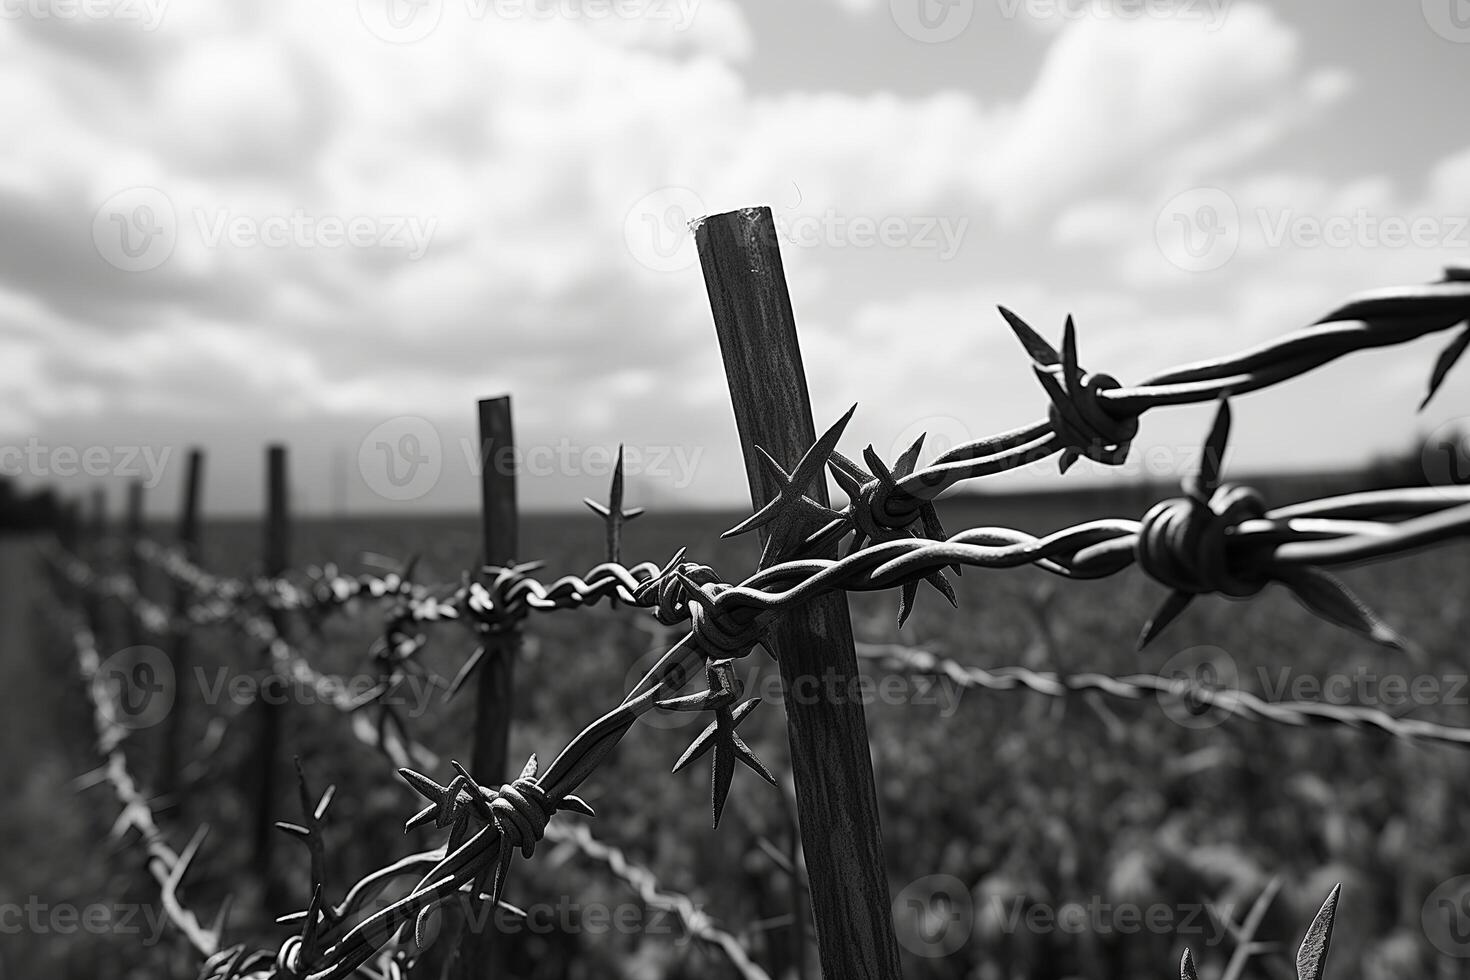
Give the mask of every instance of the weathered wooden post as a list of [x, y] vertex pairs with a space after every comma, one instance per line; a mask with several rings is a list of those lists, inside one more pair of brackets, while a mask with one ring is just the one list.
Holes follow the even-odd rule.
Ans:
[[[786, 694], [785, 705], [800, 824], [822, 970], [827, 980], [901, 980], [900, 961], [891, 912], [864, 709], [858, 698], [801, 697], [797, 692], [819, 690], [857, 691], [858, 668], [845, 596], [835, 595], [808, 603], [782, 618], [774, 628], [774, 648]], [[784, 466], [792, 467], [816, 441], [807, 385], [772, 214], [765, 206], [702, 218], [692, 223], [728, 381], [754, 506], [757, 510], [773, 499], [782, 488], [755, 453], [758, 445]], [[802, 491], [823, 506], [829, 502], [825, 473]]]
[[[273, 808], [277, 797], [276, 792], [282, 706], [287, 689], [287, 683], [269, 659], [260, 693], [258, 749], [256, 781], [255, 846], [256, 865], [265, 880], [269, 897], [276, 881], [272, 871], [271, 858], [275, 836]], [[263, 575], [276, 578], [286, 571], [289, 561], [289, 530], [287, 452], [285, 445], [272, 445], [267, 448], [267, 509], [264, 530]], [[286, 639], [286, 616], [272, 609], [270, 615], [276, 634]]]
[[[514, 566], [519, 548], [515, 442], [510, 395], [486, 399], [478, 402], [481, 475], [482, 545], [486, 565]], [[514, 667], [521, 640], [520, 626], [511, 623], [508, 629], [482, 637], [485, 646], [478, 677], [472, 768], [477, 782], [495, 787], [512, 779], [508, 757], [514, 693]], [[503, 947], [497, 940], [495, 908], [489, 907], [467, 920], [453, 972], [457, 980], [471, 980], [502, 975]]]
[[[168, 654], [174, 675], [175, 694], [163, 742], [159, 790], [166, 795], [172, 795], [178, 790], [180, 770], [188, 737], [187, 727], [190, 660], [190, 636], [183, 627], [185, 616], [193, 597], [185, 584], [176, 583], [172, 595], [172, 621], [175, 627], [168, 639]], [[204, 458], [202, 450], [195, 448], [189, 451], [184, 479], [175, 546], [189, 562], [198, 563], [199, 513]], [[179, 800], [176, 805], [182, 810], [184, 800]]]

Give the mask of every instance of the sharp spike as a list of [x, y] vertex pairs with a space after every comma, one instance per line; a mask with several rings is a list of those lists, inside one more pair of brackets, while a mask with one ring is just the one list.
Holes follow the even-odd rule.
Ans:
[[1009, 325], [1035, 364], [1042, 366], [1050, 366], [1059, 363], [1060, 359], [1055, 349], [1021, 318], [1004, 306], [999, 306], [998, 310]]

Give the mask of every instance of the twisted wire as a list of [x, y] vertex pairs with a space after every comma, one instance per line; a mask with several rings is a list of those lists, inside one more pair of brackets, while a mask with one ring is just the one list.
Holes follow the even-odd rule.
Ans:
[[76, 663], [89, 696], [98, 748], [103, 753], [105, 777], [122, 809], [113, 828], [113, 837], [120, 837], [135, 829], [147, 857], [147, 869], [160, 890], [161, 905], [168, 920], [186, 939], [201, 957], [208, 958], [219, 951], [220, 928], [225, 914], [224, 909], [212, 929], [202, 926], [197, 916], [185, 906], [178, 894], [183, 879], [203, 839], [203, 827], [180, 853], [170, 846], [158, 826], [149, 801], [131, 773], [123, 745], [130, 731], [118, 721], [119, 711], [107, 685], [98, 676], [102, 663], [92, 632], [77, 617], [71, 633]]
[[967, 665], [929, 651], [892, 644], [856, 644], [858, 655], [883, 667], [917, 674], [942, 676], [960, 688], [1005, 691], [1023, 689], [1049, 697], [1062, 698], [1092, 690], [1110, 697], [1134, 702], [1150, 698], [1167, 698], [1204, 709], [1215, 708], [1236, 719], [1300, 728], [1311, 726], [1344, 726], [1357, 730], [1375, 730], [1393, 738], [1470, 748], [1470, 729], [1410, 718], [1396, 717], [1374, 708], [1309, 701], [1268, 701], [1248, 691], [1204, 685], [1188, 677], [1172, 678], [1147, 674], [1117, 676], [1094, 672], [1062, 674], [1016, 666], [989, 668]]
[[[1048, 418], [1002, 433], [958, 445], [898, 481], [897, 495], [917, 501], [931, 500], [958, 483], [1034, 462], [1070, 448], [1105, 462], [1121, 462], [1102, 449], [1130, 439], [1140, 416], [1152, 408], [1214, 401], [1226, 394], [1241, 395], [1288, 381], [1354, 352], [1406, 343], [1453, 327], [1470, 319], [1470, 279], [1463, 270], [1451, 269], [1442, 282], [1370, 291], [1354, 296], [1307, 327], [1230, 356], [1204, 360], [1159, 372], [1132, 386], [1112, 386], [1114, 379], [1104, 374], [1087, 375], [1060, 400], [1054, 398]], [[1442, 380], [1442, 372], [1437, 370], [1432, 386]]]
[[547, 840], [571, 846], [589, 859], [602, 865], [614, 876], [632, 888], [646, 905], [674, 914], [691, 937], [722, 952], [743, 980], [770, 980], [769, 974], [751, 960], [745, 948], [734, 935], [715, 926], [709, 915], [688, 896], [665, 887], [649, 869], [632, 861], [621, 849], [597, 839], [584, 823], [569, 826], [553, 825], [547, 829]]

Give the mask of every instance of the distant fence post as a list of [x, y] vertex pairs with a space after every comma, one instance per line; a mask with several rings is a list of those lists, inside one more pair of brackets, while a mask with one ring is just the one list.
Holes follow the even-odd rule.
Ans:
[[[189, 588], [178, 582], [173, 588], [171, 621], [174, 627], [169, 638], [169, 661], [173, 670], [175, 694], [162, 746], [160, 790], [164, 795], [173, 795], [177, 790], [187, 732], [188, 698], [183, 695], [190, 689], [187, 680], [190, 669], [190, 636], [185, 627], [185, 619], [192, 597]], [[199, 521], [199, 507], [203, 470], [203, 451], [196, 448], [188, 452], [175, 547], [191, 562], [198, 563]], [[181, 813], [185, 801], [177, 800], [177, 807]]]
[[[100, 485], [93, 488], [91, 496], [91, 508], [84, 535], [85, 559], [97, 575], [105, 574], [107, 542], [107, 501], [106, 488]], [[106, 635], [106, 605], [99, 590], [89, 590], [85, 602], [86, 614], [96, 647], [99, 651], [105, 651], [110, 640]]]
[[[516, 562], [519, 548], [518, 529], [517, 480], [511, 397], [506, 395], [478, 401], [481, 477], [482, 542], [485, 564], [509, 566]], [[472, 767], [477, 782], [495, 787], [511, 779], [508, 757], [514, 695], [514, 665], [522, 636], [518, 624], [502, 632], [485, 636], [486, 650], [479, 666]], [[465, 929], [453, 973], [456, 980], [470, 980], [503, 975], [501, 945], [498, 941], [495, 924], [496, 908], [490, 907]]]
[[[269, 897], [276, 883], [271, 864], [271, 858], [275, 836], [273, 807], [275, 803], [282, 714], [281, 706], [287, 682], [276, 669], [273, 661], [269, 661], [260, 693], [258, 750], [256, 779], [255, 846], [256, 865], [264, 879]], [[267, 448], [267, 507], [264, 529], [263, 575], [275, 578], [285, 572], [289, 562], [289, 532], [287, 453], [285, 445], [272, 445]], [[285, 616], [272, 609], [268, 614], [278, 636], [287, 639]]]
[[[145, 595], [145, 569], [138, 550], [143, 531], [144, 486], [141, 480], [134, 480], [128, 483], [127, 500], [122, 539], [123, 554], [122, 562], [140, 597]], [[128, 628], [131, 645], [136, 646], [143, 645], [151, 639], [138, 616], [131, 614], [128, 618]]]
[[[902, 975], [887, 886], [876, 793], [863, 706], [857, 699], [785, 698], [801, 834], [806, 858], [822, 972], [828, 980], [900, 980]], [[782, 465], [793, 466], [816, 440], [806, 380], [772, 214], [764, 206], [717, 215], [694, 222], [696, 240], [731, 395], [754, 506], [759, 510], [781, 489], [761, 464], [754, 447], [760, 446]], [[857, 690], [858, 668], [845, 596], [833, 595], [808, 603], [779, 620], [774, 628], [775, 651], [786, 692], [798, 691], [817, 678], [835, 681], [837, 691]], [[822, 505], [829, 503], [825, 475], [805, 492]]]

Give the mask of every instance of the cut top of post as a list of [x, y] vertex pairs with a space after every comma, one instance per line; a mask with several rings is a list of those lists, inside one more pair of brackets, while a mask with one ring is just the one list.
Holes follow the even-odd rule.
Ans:
[[505, 395], [478, 401], [481, 456], [482, 547], [485, 564], [507, 566], [515, 562], [518, 550], [517, 503], [514, 431], [510, 396]]

